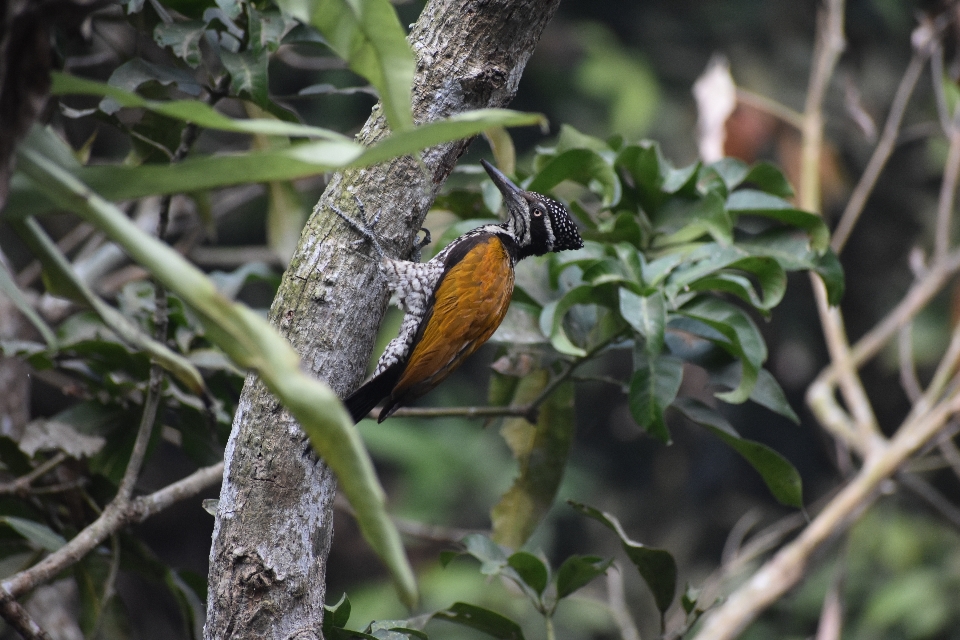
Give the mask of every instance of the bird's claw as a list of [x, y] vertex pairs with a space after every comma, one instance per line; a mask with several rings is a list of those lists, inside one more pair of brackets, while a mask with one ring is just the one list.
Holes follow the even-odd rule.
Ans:
[[429, 229], [422, 227], [419, 229], [425, 233], [422, 239], [417, 239], [411, 251], [411, 261], [420, 263], [421, 259], [421, 250], [432, 242], [432, 238]]

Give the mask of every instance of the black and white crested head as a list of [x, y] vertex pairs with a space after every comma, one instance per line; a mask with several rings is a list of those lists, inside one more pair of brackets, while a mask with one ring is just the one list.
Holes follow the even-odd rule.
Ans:
[[583, 243], [574, 221], [566, 207], [559, 202], [541, 194], [520, 189], [502, 173], [485, 160], [480, 162], [502, 194], [508, 218], [504, 226], [516, 240], [519, 250], [518, 258], [555, 252], [583, 248]]

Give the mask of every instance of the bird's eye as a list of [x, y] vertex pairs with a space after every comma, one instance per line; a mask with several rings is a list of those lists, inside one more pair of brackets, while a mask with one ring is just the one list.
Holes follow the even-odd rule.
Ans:
[[536, 217], [541, 217], [543, 214], [543, 210], [538, 207], [535, 207], [533, 211], [533, 215]]

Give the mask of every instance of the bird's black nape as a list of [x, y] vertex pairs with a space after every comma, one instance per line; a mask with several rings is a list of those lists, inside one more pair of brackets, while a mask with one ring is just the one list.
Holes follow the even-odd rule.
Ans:
[[400, 363], [396, 363], [365, 383], [343, 401], [356, 424], [366, 417], [381, 401], [389, 396], [400, 377], [402, 370]]

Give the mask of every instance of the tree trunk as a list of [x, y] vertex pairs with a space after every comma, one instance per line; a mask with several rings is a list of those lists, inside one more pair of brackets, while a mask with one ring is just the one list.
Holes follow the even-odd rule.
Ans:
[[[326, 562], [332, 536], [332, 512], [336, 481], [324, 463], [305, 451], [305, 439], [297, 424], [252, 374], [244, 387], [225, 454], [226, 464], [210, 559], [206, 638], [321, 638]], [[271, 308], [270, 319], [301, 354], [304, 366], [342, 395], [357, 387], [363, 376], [389, 295], [374, 260], [360, 253], [370, 249], [351, 245], [357, 235], [329, 211], [331, 203], [356, 214], [355, 193], [370, 214], [383, 209], [377, 232], [387, 250], [406, 257], [430, 204], [469, 142], [460, 140], [426, 150], [422, 165], [408, 156], [374, 167], [336, 173], [312, 214]], [[560, 0], [430, 0], [409, 37], [418, 63], [413, 90], [414, 121], [422, 123], [472, 109], [506, 106], [514, 96], [523, 68]], [[367, 145], [389, 134], [378, 104], [358, 138]]]

